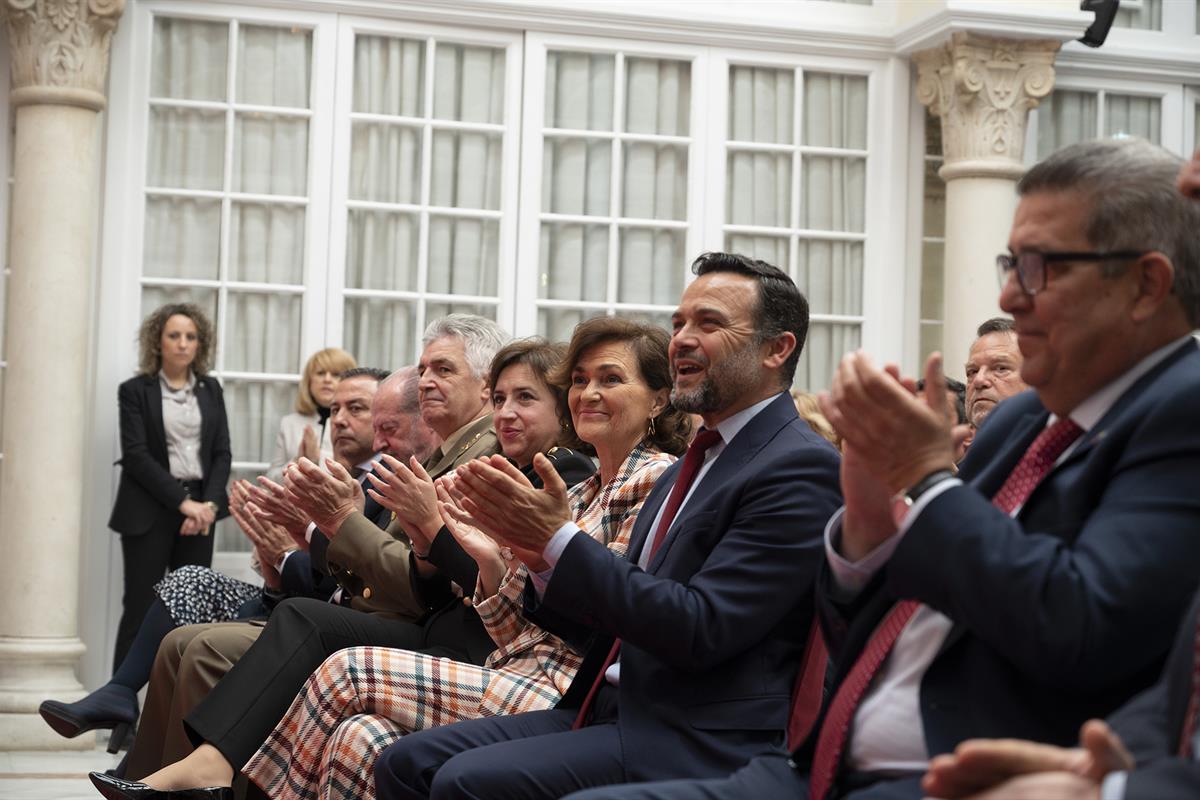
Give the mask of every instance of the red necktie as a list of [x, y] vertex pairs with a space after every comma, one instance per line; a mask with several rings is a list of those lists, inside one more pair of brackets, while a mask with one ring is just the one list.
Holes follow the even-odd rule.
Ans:
[[1200, 627], [1198, 627], [1194, 638], [1193, 652], [1192, 691], [1178, 745], [1178, 755], [1183, 758], [1189, 759], [1193, 758], [1193, 740], [1196, 732], [1198, 719], [1200, 715]]
[[[648, 567], [661, 544], [702, 464], [707, 450], [722, 440], [718, 431], [701, 428], [687, 450], [681, 467], [666, 503], [653, 539], [649, 544], [649, 551], [646, 562]], [[605, 680], [605, 673], [616, 660], [620, 647], [620, 639], [616, 638], [583, 702], [572, 726], [573, 731], [584, 726], [595, 697]]]
[[[813, 758], [810, 780], [810, 800], [823, 800], [835, 780], [851, 725], [860, 701], [904, 628], [921, 604], [915, 601], [905, 600], [895, 604], [877, 628], [836, 692], [821, 728]], [[992, 500], [997, 508], [1009, 514], [1024, 504], [1036, 486], [1049, 473], [1060, 456], [1084, 431], [1068, 418], [1062, 418], [1042, 431], [1034, 440]]]

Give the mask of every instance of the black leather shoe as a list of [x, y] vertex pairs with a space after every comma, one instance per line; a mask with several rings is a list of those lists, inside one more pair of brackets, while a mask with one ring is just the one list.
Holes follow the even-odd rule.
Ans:
[[113, 684], [107, 684], [73, 704], [52, 700], [44, 701], [39, 707], [39, 715], [59, 734], [67, 738], [73, 738], [85, 732], [97, 729], [113, 729], [107, 748], [108, 753], [116, 753], [126, 738], [138, 716], [137, 695], [131, 688]]
[[89, 772], [89, 777], [93, 784], [103, 796], [109, 800], [234, 800], [232, 787], [219, 787], [197, 788], [167, 791], [155, 789], [139, 782], [134, 782], [110, 776], [103, 772]]

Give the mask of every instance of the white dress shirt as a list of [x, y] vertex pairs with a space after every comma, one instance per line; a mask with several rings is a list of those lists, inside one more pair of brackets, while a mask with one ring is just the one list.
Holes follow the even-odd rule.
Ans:
[[[858, 708], [851, 729], [846, 763], [856, 771], [920, 773], [928, 768], [929, 756], [920, 713], [920, 683], [953, 626], [953, 620], [922, 604], [905, 627]], [[923, 494], [907, 513], [895, 534], [858, 562], [850, 563], [836, 551], [840, 540], [842, 512], [835, 514], [825, 529], [826, 553], [839, 595], [851, 599], [887, 561], [920, 514], [940, 494], [962, 483], [956, 478], [947, 478]], [[1187, 335], [1151, 353], [1126, 372], [1078, 405], [1068, 416], [1086, 432], [1096, 425], [1125, 391], [1192, 336]], [[1085, 437], [1080, 436], [1059, 458], [1056, 464], [1067, 458]], [[1058, 420], [1052, 413], [1046, 427]]]

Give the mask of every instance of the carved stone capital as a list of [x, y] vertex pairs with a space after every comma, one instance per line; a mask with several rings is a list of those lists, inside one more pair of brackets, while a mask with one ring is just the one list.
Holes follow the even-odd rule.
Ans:
[[956, 177], [975, 176], [1017, 178], [1023, 170], [1023, 151], [1028, 111], [1052, 90], [1054, 83], [1054, 61], [1061, 44], [1055, 40], [1017, 40], [996, 38], [958, 31], [944, 45], [914, 54], [918, 72], [917, 94], [920, 102], [941, 120], [944, 163], [941, 174], [947, 181]]
[[79, 106], [99, 111], [105, 106], [105, 84], [112, 36], [125, 6], [125, 0], [0, 0], [0, 18], [8, 24], [11, 55], [12, 92], [11, 101], [14, 106], [33, 104], [54, 104]]

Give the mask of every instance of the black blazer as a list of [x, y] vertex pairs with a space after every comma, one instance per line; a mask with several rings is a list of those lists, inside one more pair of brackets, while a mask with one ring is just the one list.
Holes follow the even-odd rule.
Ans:
[[[118, 389], [119, 421], [122, 456], [118, 462], [122, 468], [118, 490], [108, 525], [113, 530], [125, 536], [139, 536], [148, 532], [164, 510], [175, 511], [188, 494], [170, 473], [166, 439], [163, 425], [161, 390], [158, 375], [137, 375], [122, 383]], [[218, 507], [217, 519], [229, 515], [226, 488], [230, 476], [231, 453], [227, 419], [221, 386], [213, 376], [197, 376], [194, 390], [202, 418], [200, 463], [204, 474], [201, 502], [213, 501]]]
[[[841, 682], [881, 616], [897, 598], [916, 599], [948, 616], [955, 624], [920, 683], [921, 718], [930, 756], [950, 752], [966, 738], [1020, 738], [1072, 745], [1084, 720], [1108, 714], [1155, 681], [1200, 574], [1200, 428], [1195, 423], [1195, 398], [1200, 392], [1200, 350], [1189, 340], [1126, 391], [1075, 448], [1033, 492], [1014, 520], [989, 502], [1047, 421], [1048, 413], [1032, 390], [1001, 403], [982, 427], [959, 473], [970, 485], [946, 490], [927, 506], [867, 590], [849, 607], [834, 603], [827, 563], [819, 580], [822, 622], [836, 667], [834, 685]], [[922, 796], [914, 781], [912, 797]]]

